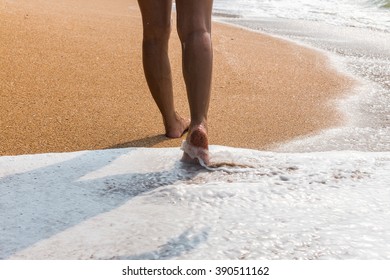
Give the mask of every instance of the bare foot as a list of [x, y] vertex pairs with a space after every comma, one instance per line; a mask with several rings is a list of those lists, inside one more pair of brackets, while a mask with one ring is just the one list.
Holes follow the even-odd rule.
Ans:
[[171, 123], [164, 122], [166, 133], [165, 135], [170, 138], [179, 138], [188, 130], [190, 122], [190, 120], [182, 117], [179, 114], [175, 112], [175, 116], [173, 120], [169, 122]]
[[192, 156], [191, 156], [186, 152], [183, 153], [182, 161], [190, 163], [199, 163], [198, 157], [200, 159], [207, 165], [209, 164], [208, 143], [208, 139], [206, 126], [202, 124], [196, 125], [190, 128], [186, 140], [187, 144], [191, 150]]

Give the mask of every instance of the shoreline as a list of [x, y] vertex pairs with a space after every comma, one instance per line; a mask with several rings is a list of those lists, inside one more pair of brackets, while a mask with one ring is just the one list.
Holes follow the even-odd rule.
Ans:
[[339, 126], [327, 128], [309, 135], [302, 136], [274, 145], [270, 149], [282, 152], [307, 152], [337, 150], [382, 151], [389, 151], [390, 145], [388, 118], [390, 111], [388, 106], [390, 99], [388, 95], [389, 81], [389, 66], [390, 51], [385, 40], [390, 39], [389, 35], [380, 31], [372, 31], [368, 29], [362, 29], [345, 26], [339, 26], [336, 32], [332, 26], [324, 22], [318, 22], [314, 23], [309, 21], [276, 18], [271, 20], [266, 18], [250, 19], [227, 19], [223, 20], [229, 24], [241, 26], [247, 29], [262, 33], [270, 34], [275, 37], [290, 41], [296, 44], [313, 49], [327, 56], [333, 69], [342, 75], [349, 77], [354, 82], [346, 94], [335, 100], [334, 105], [344, 117], [345, 121]]
[[[5, 62], [1, 69], [5, 74], [5, 82], [0, 84], [0, 90], [5, 98], [0, 105], [1, 113], [0, 155], [9, 155], [129, 147], [179, 147], [183, 139], [169, 139], [165, 137], [161, 118], [148, 90], [143, 75], [141, 57], [142, 26], [136, 1], [121, 1], [114, 3], [104, 0], [99, 0], [93, 8], [86, 3], [79, 3], [76, 9], [65, 3], [54, 1], [40, 0], [39, 5], [24, 0], [20, 6], [12, 3], [0, 10], [4, 18], [2, 30], [6, 42], [0, 43], [0, 47], [5, 49]], [[209, 117], [209, 144], [256, 149], [265, 149], [271, 145], [320, 131], [338, 124], [340, 116], [336, 109], [330, 106], [330, 102], [343, 94], [351, 85], [350, 79], [336, 72], [328, 63], [327, 57], [318, 52], [269, 35], [230, 26], [213, 21], [214, 71]], [[184, 115], [188, 115], [188, 107], [181, 72], [180, 47], [175, 28], [173, 28], [170, 45], [170, 54], [177, 110]], [[66, 8], [67, 15], [59, 13]]]

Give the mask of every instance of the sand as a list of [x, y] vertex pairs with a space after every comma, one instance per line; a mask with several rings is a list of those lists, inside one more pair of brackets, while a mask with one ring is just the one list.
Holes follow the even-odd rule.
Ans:
[[[127, 147], [178, 147], [183, 139], [169, 139], [165, 137], [161, 116], [149, 92], [143, 74], [141, 58], [142, 27], [137, 2], [133, 0], [119, 0], [114, 2], [107, 0], [22, 0], [18, 1], [0, 0], [0, 155], [10, 155]], [[340, 124], [344, 120], [332, 102], [348, 91], [353, 82], [333, 69], [324, 55], [313, 50], [273, 37], [218, 23], [213, 23], [214, 67], [212, 94], [209, 115], [209, 144], [259, 149], [266, 149], [275, 144], [297, 137], [318, 132], [322, 129]], [[184, 83], [181, 74], [181, 50], [175, 28], [171, 36], [170, 49], [177, 111], [185, 116], [189, 115]]]

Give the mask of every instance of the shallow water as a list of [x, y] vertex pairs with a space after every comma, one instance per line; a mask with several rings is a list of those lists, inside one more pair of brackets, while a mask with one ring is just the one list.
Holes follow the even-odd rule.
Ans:
[[245, 18], [275, 18], [305, 20], [319, 22], [326, 22], [333, 25], [344, 26], [367, 28], [390, 32], [390, 1], [386, 0], [298, 0], [294, 1], [284, 0], [232, 0], [228, 1], [220, 0], [215, 0], [214, 8], [217, 13], [224, 13]]
[[216, 146], [211, 146], [210, 151], [215, 160], [227, 160], [240, 165], [251, 165], [253, 169], [239, 170], [232, 168], [210, 172], [198, 166], [181, 164], [179, 160], [182, 153], [178, 148], [160, 149], [137, 148], [57, 154], [8, 157], [0, 157], [0, 223], [0, 259], [262, 259], [390, 259], [390, 210], [389, 197], [390, 153], [335, 152], [286, 154]]
[[[333, 128], [313, 137], [301, 139], [289, 143], [277, 149], [284, 151], [310, 151], [335, 150], [390, 151], [390, 9], [382, 8], [387, 5], [388, 1], [319, 1], [310, 1], [300, 0], [290, 4], [286, 1], [245, 1], [240, 5], [234, 5], [235, 0], [228, 3], [216, 0], [216, 7], [217, 19], [230, 23], [240, 25], [255, 30], [279, 36], [322, 51], [329, 55], [332, 66], [357, 80], [359, 84], [350, 92], [348, 96], [336, 104], [347, 117], [347, 121], [344, 127]], [[222, 16], [226, 13], [237, 17], [227, 16]]]

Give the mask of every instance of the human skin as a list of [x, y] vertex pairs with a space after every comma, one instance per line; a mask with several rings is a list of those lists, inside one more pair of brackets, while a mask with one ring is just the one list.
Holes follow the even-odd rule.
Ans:
[[[180, 137], [188, 130], [186, 141], [192, 146], [207, 150], [208, 146], [207, 127], [207, 115], [209, 106], [211, 86], [213, 57], [211, 35], [211, 24], [212, 0], [176, 0], [177, 22], [177, 29], [182, 48], [182, 60], [183, 76], [185, 82], [191, 117], [190, 121], [184, 118], [177, 113], [174, 106], [171, 68], [168, 56], [168, 44], [171, 31], [171, 20], [172, 0], [138, 0], [141, 11], [143, 24], [143, 63], [145, 75], [151, 93], [162, 115], [167, 137], [176, 138]], [[182, 160], [189, 161], [190, 157], [185, 153]], [[208, 162], [208, 156], [203, 156], [203, 161]]]

